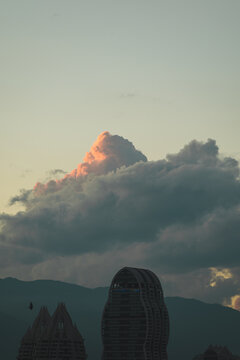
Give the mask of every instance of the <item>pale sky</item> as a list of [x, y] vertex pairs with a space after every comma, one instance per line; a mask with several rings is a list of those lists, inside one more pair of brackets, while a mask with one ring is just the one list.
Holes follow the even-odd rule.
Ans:
[[0, 197], [0, 211], [11, 211], [7, 205], [9, 198], [17, 194], [21, 188], [30, 188], [38, 181], [44, 181], [52, 168], [70, 171], [80, 163], [99, 133], [106, 130], [113, 134], [121, 135], [128, 139], [151, 160], [163, 159], [166, 154], [176, 152], [192, 139], [205, 141], [209, 138], [215, 139], [222, 153], [238, 158], [240, 154], [239, 140], [240, 124], [240, 49], [239, 45], [240, 23], [240, 0], [165, 0], [87, 0], [0, 0], [1, 86], [1, 116], [0, 149], [2, 169], [2, 183]]

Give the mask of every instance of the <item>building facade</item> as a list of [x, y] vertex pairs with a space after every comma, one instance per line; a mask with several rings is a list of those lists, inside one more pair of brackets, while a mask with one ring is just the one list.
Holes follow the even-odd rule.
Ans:
[[17, 359], [22, 360], [85, 360], [87, 358], [84, 345], [84, 341], [76, 326], [72, 322], [71, 318], [64, 304], [60, 303], [57, 308], [52, 317], [50, 315], [46, 307], [42, 307], [31, 328], [28, 329], [21, 342]]
[[102, 360], [167, 360], [167, 348], [169, 333], [169, 321], [167, 309], [164, 300], [162, 288], [159, 279], [152, 271], [138, 268], [125, 267], [116, 274], [110, 286], [108, 299], [103, 312], [102, 321], [102, 333], [103, 349]]

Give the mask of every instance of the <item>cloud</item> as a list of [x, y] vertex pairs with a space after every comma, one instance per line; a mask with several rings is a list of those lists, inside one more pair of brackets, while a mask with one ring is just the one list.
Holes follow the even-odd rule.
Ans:
[[67, 172], [61, 169], [53, 169], [49, 171], [49, 175], [52, 176], [62, 175], [67, 173]]
[[230, 270], [226, 268], [227, 269], [219, 269], [212, 267], [208, 270], [211, 270], [212, 275], [211, 278], [209, 286], [213, 287], [217, 286], [217, 282], [220, 280], [221, 281], [223, 281], [227, 279], [231, 279], [233, 276]]
[[233, 307], [232, 308], [240, 311], [240, 294], [237, 294], [235, 295], [230, 298], [230, 303], [228, 304], [227, 302], [227, 306]]
[[116, 135], [112, 135], [106, 131], [99, 135], [97, 139], [85, 156], [82, 163], [79, 164], [76, 169], [65, 175], [65, 177], [61, 180], [51, 181], [46, 184], [37, 183], [34, 188], [35, 193], [41, 195], [45, 192], [50, 192], [59, 190], [63, 186], [70, 180], [84, 177], [91, 174], [97, 175], [106, 174], [109, 172], [114, 171], [124, 166], [129, 166], [141, 161], [145, 162], [148, 159], [140, 151], [136, 150], [132, 143], [120, 136]]
[[75, 177], [75, 178], [92, 173], [97, 175], [101, 174], [105, 174], [111, 171], [114, 171], [119, 168], [123, 166], [129, 166], [134, 164], [140, 161], [147, 161], [147, 157], [140, 152], [141, 151], [136, 150], [132, 143], [120, 136], [116, 135], [112, 135], [106, 131], [99, 135], [96, 141], [91, 148], [89, 152], [87, 152], [84, 158], [83, 163], [80, 163], [77, 168], [72, 171], [67, 177]]
[[169, 272], [174, 271], [190, 271], [198, 268], [221, 267], [230, 267], [239, 265], [239, 258], [237, 254], [240, 252], [240, 244], [239, 240], [240, 228], [239, 218], [240, 214], [240, 210], [239, 205], [229, 209], [223, 209], [223, 203], [216, 209], [212, 209], [212, 211], [201, 216], [199, 210], [199, 217], [192, 218], [192, 223], [189, 223], [187, 219], [179, 224], [175, 224], [160, 230], [157, 241], [153, 243], [148, 251], [148, 255], [152, 263], [162, 263], [162, 269]]
[[193, 279], [193, 274], [199, 277], [199, 285], [187, 293], [201, 295], [200, 289], [204, 289], [205, 299], [224, 299], [224, 290], [229, 299], [238, 293], [237, 272], [231, 272], [239, 267], [240, 236], [240, 187], [238, 162], [232, 158], [222, 158], [214, 140], [210, 139], [204, 143], [194, 140], [188, 144], [176, 154], [167, 155], [166, 159], [151, 162], [127, 140], [121, 137], [104, 132], [98, 138], [77, 168], [59, 180], [53, 180], [45, 184], [38, 183], [33, 190], [22, 191], [21, 194], [11, 199], [11, 203], [22, 202], [27, 209], [15, 215], [0, 215], [2, 230], [0, 236], [1, 246], [7, 250], [19, 248], [26, 258], [19, 256], [11, 250], [12, 262], [24, 267], [32, 253], [31, 272], [33, 277], [48, 273], [52, 277], [59, 261], [66, 264], [68, 271], [62, 270], [62, 277], [70, 280], [80, 263], [86, 281], [94, 283], [101, 282], [101, 276], [117, 266], [142, 266], [154, 269], [166, 279], [166, 287], [171, 295], [171, 286], [180, 293], [182, 289], [177, 284], [183, 282], [187, 287], [187, 279]]
[[23, 204], [27, 204], [28, 200], [29, 200], [29, 196], [32, 194], [32, 190], [28, 190], [22, 189], [20, 190], [20, 194], [15, 196], [11, 198], [10, 197], [9, 204], [10, 206], [16, 204], [14, 203], [19, 203], [19, 202]]
[[[158, 272], [162, 278], [162, 282], [165, 294], [169, 296], [176, 296], [176, 295], [187, 298], [195, 298], [206, 302], [213, 303], [221, 303], [226, 306], [234, 307], [234, 302], [231, 300], [235, 295], [240, 293], [240, 280], [239, 273], [240, 267], [235, 268], [231, 269], [232, 277], [225, 279], [218, 279], [216, 284], [213, 288], [210, 284], [212, 277], [212, 270], [207, 268], [199, 269], [185, 273], [179, 273], [165, 274], [161, 276], [161, 272]], [[219, 272], [225, 269], [218, 268]], [[153, 268], [157, 273], [158, 269]]]

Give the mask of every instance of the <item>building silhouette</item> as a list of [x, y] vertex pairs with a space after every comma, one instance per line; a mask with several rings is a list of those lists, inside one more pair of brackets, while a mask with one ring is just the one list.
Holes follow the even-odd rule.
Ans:
[[229, 349], [225, 346], [217, 345], [209, 345], [209, 346], [204, 353], [197, 355], [192, 359], [195, 360], [240, 360], [240, 357], [236, 355], [233, 355]]
[[167, 360], [167, 346], [169, 334], [169, 321], [167, 309], [164, 300], [162, 288], [159, 279], [154, 273], [149, 270], [128, 267], [124, 267], [114, 277], [110, 286], [108, 299], [103, 312], [102, 321], [102, 333], [103, 349], [102, 360]]
[[84, 341], [76, 326], [72, 322], [71, 318], [64, 304], [60, 303], [57, 308], [52, 317], [50, 315], [46, 307], [42, 307], [32, 326], [28, 329], [21, 342], [17, 359], [20, 360], [48, 360], [52, 359], [65, 360], [84, 360], [87, 358], [84, 345]]
[[203, 355], [203, 359], [206, 360], [218, 360], [218, 355], [216, 351], [209, 347], [204, 353]]

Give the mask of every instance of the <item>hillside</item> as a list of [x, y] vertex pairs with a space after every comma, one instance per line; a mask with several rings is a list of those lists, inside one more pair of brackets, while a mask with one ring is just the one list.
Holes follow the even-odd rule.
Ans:
[[[21, 338], [28, 327], [33, 321], [42, 305], [47, 305], [50, 313], [54, 311], [58, 302], [65, 302], [74, 322], [76, 322], [80, 331], [84, 337], [89, 360], [100, 360], [101, 352], [101, 345], [100, 326], [102, 310], [106, 301], [108, 288], [99, 288], [91, 289], [76, 285], [50, 280], [41, 280], [26, 282], [11, 278], [0, 279], [0, 352], [4, 360], [12, 360], [16, 358], [18, 348]], [[211, 343], [216, 344], [227, 345], [233, 353], [240, 354], [240, 344], [238, 332], [240, 321], [240, 313], [232, 309], [215, 304], [208, 304], [192, 299], [173, 297], [165, 299], [170, 317], [170, 338], [168, 350], [170, 360], [190, 360], [195, 355], [203, 351]], [[35, 305], [32, 311], [27, 308], [30, 301]]]

